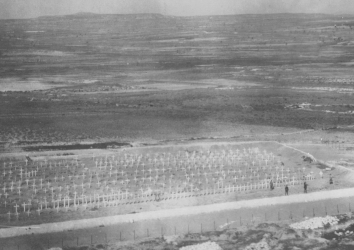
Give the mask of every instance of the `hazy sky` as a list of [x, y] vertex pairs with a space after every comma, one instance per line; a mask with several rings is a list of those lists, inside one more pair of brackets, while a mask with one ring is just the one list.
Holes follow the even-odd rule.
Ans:
[[354, 0], [0, 0], [0, 19], [9, 18], [27, 18], [45, 15], [56, 15], [71, 14], [79, 12], [110, 13], [161, 13], [171, 15], [183, 16], [204, 15], [237, 14], [260, 13], [313, 13], [354, 14]]

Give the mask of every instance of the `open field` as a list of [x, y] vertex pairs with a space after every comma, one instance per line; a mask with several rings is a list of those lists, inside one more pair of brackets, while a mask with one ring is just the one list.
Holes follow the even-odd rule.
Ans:
[[[0, 42], [0, 87], [2, 91], [0, 101], [0, 138], [2, 151], [20, 150], [27, 145], [91, 142], [112, 142], [156, 143], [160, 141], [194, 138], [233, 137], [243, 140], [246, 133], [256, 137], [271, 133], [279, 134], [309, 129], [321, 130], [353, 124], [354, 112], [352, 99], [354, 79], [352, 71], [354, 32], [352, 28], [354, 20], [353, 16], [309, 15], [289, 15], [249, 15], [181, 18], [156, 15], [77, 15], [57, 17], [46, 17], [27, 20], [4, 20], [0, 22], [1, 37]], [[352, 141], [352, 128], [335, 131], [347, 141]], [[335, 140], [334, 134], [326, 130], [329, 139]], [[308, 134], [300, 139], [307, 140]]]

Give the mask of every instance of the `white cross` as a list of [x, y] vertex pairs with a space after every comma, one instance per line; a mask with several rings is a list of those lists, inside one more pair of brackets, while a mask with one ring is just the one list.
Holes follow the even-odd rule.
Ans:
[[15, 207], [16, 213], [17, 213], [19, 205], [17, 204], [13, 207]]
[[[68, 207], [67, 205], [68, 208], [70, 206], [70, 202], [71, 200], [69, 196], [67, 196], [66, 199], [68, 203]], [[64, 204], [65, 204], [65, 203], [64, 202]]]
[[26, 210], [26, 205], [28, 205], [24, 202], [22, 205], [24, 209], [24, 213]]

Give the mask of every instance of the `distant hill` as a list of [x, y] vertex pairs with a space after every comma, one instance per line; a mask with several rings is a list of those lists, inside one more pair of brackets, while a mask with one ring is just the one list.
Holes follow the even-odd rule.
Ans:
[[75, 19], [88, 18], [92, 18], [111, 17], [125, 17], [133, 19], [155, 19], [164, 18], [164, 15], [156, 13], [149, 13], [129, 14], [100, 14], [88, 12], [78, 12], [78, 13], [66, 15], [50, 16], [42, 16], [38, 17], [38, 19], [42, 19], [61, 18], [71, 18]]
[[78, 12], [78, 13], [67, 15], [68, 16], [93, 16], [100, 15], [95, 13], [89, 12]]

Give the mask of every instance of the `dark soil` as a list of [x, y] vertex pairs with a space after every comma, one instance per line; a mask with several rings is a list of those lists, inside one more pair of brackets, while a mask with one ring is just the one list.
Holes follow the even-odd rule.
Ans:
[[43, 146], [23, 147], [24, 152], [25, 151], [43, 151], [62, 150], [69, 150], [88, 149], [100, 149], [117, 148], [129, 146], [132, 146], [128, 143], [108, 142], [107, 143], [103, 143], [85, 144], [64, 145], [50, 146]]

